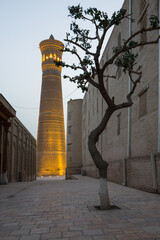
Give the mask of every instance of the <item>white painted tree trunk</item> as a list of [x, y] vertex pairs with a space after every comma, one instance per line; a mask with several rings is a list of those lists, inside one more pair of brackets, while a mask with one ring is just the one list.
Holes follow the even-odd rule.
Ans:
[[110, 209], [110, 201], [108, 192], [107, 179], [105, 178], [100, 178], [100, 187], [99, 191], [100, 201], [100, 208], [103, 209]]

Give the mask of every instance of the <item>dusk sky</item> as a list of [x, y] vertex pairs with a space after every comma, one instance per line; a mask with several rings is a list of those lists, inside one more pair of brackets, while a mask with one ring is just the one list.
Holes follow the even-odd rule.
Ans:
[[[57, 1], [53, 0], [0, 0], [0, 29], [1, 33], [0, 44], [1, 48], [0, 69], [0, 91], [16, 111], [16, 115], [33, 136], [37, 139], [37, 133], [39, 109], [42, 77], [41, 64], [41, 55], [39, 47], [39, 43], [43, 40], [48, 39], [51, 34], [53, 34], [54, 38], [63, 42], [71, 22], [71, 18], [68, 17], [68, 6], [80, 4], [85, 7], [96, 7], [99, 9], [107, 12], [109, 16], [115, 11], [119, 10], [122, 6], [123, 0], [118, 0], [114, 1], [108, 0], [69, 0], [71, 1], [61, 0]], [[65, 122], [65, 127], [66, 129], [67, 102], [71, 99], [82, 98], [83, 96], [81, 90], [77, 89], [75, 84], [63, 79], [63, 75], [67, 75], [74, 76], [74, 72], [70, 70], [64, 69], [62, 71], [62, 82], [63, 98]], [[66, 62], [70, 59], [69, 55], [64, 53], [62, 59]]]

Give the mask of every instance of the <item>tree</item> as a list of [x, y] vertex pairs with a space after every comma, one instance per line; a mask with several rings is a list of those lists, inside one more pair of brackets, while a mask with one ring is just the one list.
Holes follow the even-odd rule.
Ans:
[[[107, 169], [109, 164], [103, 159], [96, 146], [98, 140], [101, 133], [104, 131], [111, 116], [117, 110], [130, 107], [133, 105], [132, 97], [137, 86], [141, 79], [142, 75], [141, 65], [137, 67], [137, 58], [138, 54], [134, 51], [140, 46], [158, 43], [159, 39], [155, 33], [155, 39], [152, 41], [142, 42], [136, 37], [141, 34], [159, 29], [159, 21], [157, 17], [153, 15], [150, 18], [150, 27], [141, 29], [131, 34], [131, 35], [128, 39], [124, 39], [122, 45], [113, 49], [113, 55], [101, 65], [100, 62], [101, 52], [105, 40], [106, 34], [110, 28], [116, 25], [118, 26], [123, 20], [131, 18], [131, 15], [128, 15], [126, 9], [121, 9], [117, 12], [114, 12], [111, 18], [109, 20], [107, 13], [94, 8], [83, 9], [80, 5], [69, 7], [69, 15], [73, 20], [70, 27], [73, 36], [69, 33], [66, 34], [66, 39], [64, 39], [67, 43], [63, 50], [64, 52], [68, 52], [75, 56], [78, 60], [78, 64], [74, 63], [70, 65], [64, 62], [56, 62], [56, 64], [73, 69], [78, 74], [73, 77], [65, 76], [64, 77], [77, 84], [78, 88], [81, 88], [84, 93], [88, 88], [88, 84], [92, 84], [99, 92], [103, 98], [106, 104], [106, 111], [99, 125], [89, 134], [88, 143], [88, 148], [94, 162], [99, 171], [100, 181], [100, 189], [99, 193], [100, 197], [100, 205], [101, 209], [108, 209], [111, 207], [108, 193], [107, 182]], [[114, 100], [115, 96], [111, 97], [105, 87], [104, 82], [105, 75], [104, 73], [107, 67], [114, 64], [123, 69], [124, 73], [129, 75], [132, 85], [131, 90], [126, 97], [126, 102], [116, 104]], [[80, 28], [77, 22], [80, 20], [89, 23], [91, 23], [95, 30], [95, 35], [91, 37], [91, 30]], [[96, 42], [96, 46], [95, 51], [92, 51], [92, 42]], [[116, 78], [116, 76], [106, 76], [110, 78]]]

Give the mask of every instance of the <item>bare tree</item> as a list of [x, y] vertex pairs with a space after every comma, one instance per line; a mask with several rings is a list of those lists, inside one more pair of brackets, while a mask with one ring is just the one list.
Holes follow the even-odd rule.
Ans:
[[[69, 33], [66, 34], [66, 39], [64, 39], [67, 43], [63, 50], [64, 52], [68, 52], [75, 56], [78, 60], [78, 64], [74, 63], [70, 65], [64, 62], [56, 62], [56, 64], [73, 69], [78, 74], [73, 77], [69, 76], [64, 76], [64, 77], [77, 84], [78, 88], [81, 88], [83, 92], [88, 90], [88, 84], [92, 84], [99, 92], [103, 98], [106, 104], [106, 108], [105, 113], [99, 125], [89, 134], [88, 143], [88, 148], [94, 162], [99, 171], [100, 181], [100, 189], [99, 193], [100, 197], [100, 205], [101, 209], [110, 209], [111, 206], [108, 193], [107, 182], [107, 172], [108, 164], [102, 157], [96, 146], [98, 140], [101, 133], [104, 131], [111, 116], [117, 110], [131, 107], [133, 103], [132, 96], [142, 76], [142, 72], [141, 67], [137, 65], [137, 58], [138, 54], [132, 49], [136, 49], [140, 46], [151, 44], [157, 44], [159, 40], [159, 36], [155, 34], [155, 39], [151, 41], [141, 42], [137, 37], [145, 32], [155, 31], [160, 28], [158, 27], [159, 21], [157, 17], [153, 15], [150, 18], [150, 27], [141, 29], [131, 34], [131, 35], [128, 39], [124, 39], [122, 45], [114, 48], [112, 56], [102, 64], [100, 64], [100, 57], [106, 36], [107, 31], [112, 27], [121, 23], [125, 19], [130, 19], [132, 15], [128, 15], [126, 9], [121, 9], [116, 13], [115, 11], [109, 20], [107, 13], [102, 11], [97, 10], [97, 8], [88, 8], [85, 11], [81, 5], [69, 7], [69, 15], [73, 20], [70, 27], [73, 36]], [[116, 96], [112, 97], [109, 94], [104, 84], [105, 75], [104, 73], [108, 66], [114, 64], [123, 69], [124, 73], [129, 75], [132, 85], [131, 90], [126, 97], [126, 101], [116, 104], [114, 100]], [[77, 22], [77, 21], [81, 20], [87, 24], [91, 23], [95, 30], [95, 35], [91, 37], [91, 33], [89, 29], [80, 28]], [[92, 51], [92, 46], [95, 41], [96, 45], [95, 51]], [[106, 75], [110, 78], [116, 78], [116, 76], [112, 76]]]

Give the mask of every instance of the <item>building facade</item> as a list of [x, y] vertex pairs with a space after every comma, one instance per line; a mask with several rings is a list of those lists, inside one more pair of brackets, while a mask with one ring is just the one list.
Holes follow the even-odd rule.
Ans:
[[56, 65], [54, 61], [61, 61], [62, 55], [63, 43], [53, 38], [52, 34], [49, 39], [45, 40], [40, 43], [40, 48], [42, 55], [42, 84], [40, 105], [39, 116], [38, 128], [37, 145], [37, 150], [36, 154], [37, 158], [37, 176], [48, 176], [65, 175], [66, 163], [66, 157], [65, 136], [64, 125], [63, 104], [62, 100], [61, 77], [61, 71], [62, 67]]
[[[108, 180], [121, 184], [152, 192], [160, 192], [160, 165], [159, 152], [160, 146], [158, 134], [160, 130], [159, 125], [159, 87], [159, 71], [160, 65], [158, 51], [159, 53], [159, 44], [155, 44], [137, 48], [138, 56], [138, 64], [142, 66], [143, 75], [140, 83], [137, 87], [133, 97], [133, 106], [129, 109], [120, 110], [115, 112], [110, 119], [106, 128], [100, 136], [97, 146], [104, 159], [109, 163], [108, 172]], [[125, 0], [123, 6], [125, 10], [133, 12], [132, 16], [135, 21], [125, 20], [118, 26], [114, 27], [113, 31], [102, 55], [101, 62], [112, 56], [113, 47], [117, 47], [122, 43], [123, 39], [127, 39], [131, 33], [141, 28], [149, 27], [149, 19], [152, 14], [159, 16], [159, 1], [146, 0], [134, 1]], [[89, 85], [88, 92], [85, 94], [82, 105], [82, 162], [83, 168], [89, 176], [98, 177], [98, 172], [95, 166], [88, 150], [88, 135], [100, 122], [105, 112], [107, 106], [97, 90], [93, 86]], [[113, 65], [106, 70], [106, 75], [116, 75], [118, 79], [105, 78], [105, 84], [110, 96], [115, 96], [115, 103], [122, 103], [125, 99], [129, 91], [129, 80], [122, 70]], [[158, 37], [158, 31], [141, 34], [140, 41], [150, 41]]]
[[74, 100], [71, 99], [68, 103], [68, 108], [67, 113], [68, 111], [67, 122], [67, 160], [66, 177], [67, 179], [71, 178], [71, 175], [74, 174], [79, 174], [81, 173], [82, 163], [82, 118], [82, 99], [78, 99]]
[[16, 116], [16, 112], [13, 108], [3, 96], [4, 95], [0, 94], [0, 174], [1, 184], [6, 184], [13, 181], [32, 181], [36, 179], [36, 140], [31, 134], [19, 120]]

